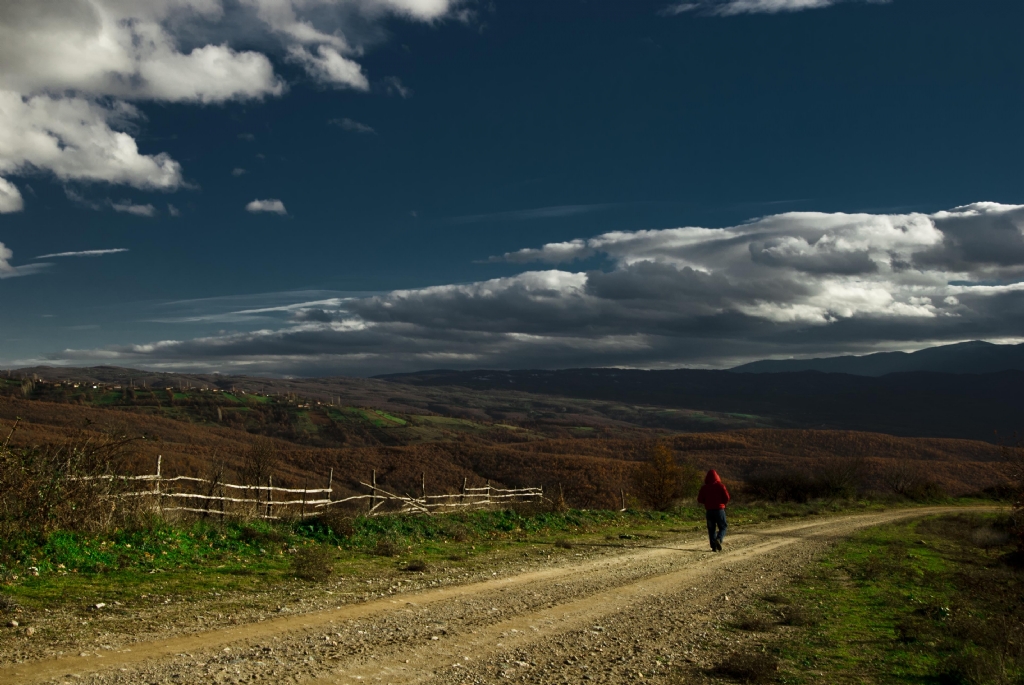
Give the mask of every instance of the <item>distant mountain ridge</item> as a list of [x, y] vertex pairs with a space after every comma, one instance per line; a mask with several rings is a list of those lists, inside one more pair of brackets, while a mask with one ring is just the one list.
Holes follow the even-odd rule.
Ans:
[[503, 390], [584, 399], [610, 405], [648, 405], [763, 417], [779, 427], [821, 428], [871, 431], [908, 436], [953, 437], [995, 441], [1024, 430], [1024, 371], [1002, 371], [988, 374], [913, 372], [872, 376], [809, 371], [786, 373], [739, 373], [721, 370], [651, 370], [584, 368], [559, 370], [438, 370], [380, 376], [385, 381], [424, 387], [459, 387], [480, 391]]
[[860, 356], [845, 356], [805, 359], [777, 360], [762, 360], [735, 367], [731, 371], [741, 373], [779, 373], [813, 371], [878, 377], [893, 373], [928, 372], [963, 374], [981, 374], [1015, 370], [1024, 372], [1024, 344], [1012, 345], [1002, 345], [981, 341], [972, 341], [930, 348], [911, 353], [899, 352], [876, 353]]

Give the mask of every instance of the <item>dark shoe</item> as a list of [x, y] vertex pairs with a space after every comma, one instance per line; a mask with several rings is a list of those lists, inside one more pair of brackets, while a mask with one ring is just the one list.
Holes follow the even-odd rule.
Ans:
[[722, 546], [720, 542], [716, 542], [715, 544], [715, 548], [714, 548], [716, 552], [721, 552], [722, 550]]

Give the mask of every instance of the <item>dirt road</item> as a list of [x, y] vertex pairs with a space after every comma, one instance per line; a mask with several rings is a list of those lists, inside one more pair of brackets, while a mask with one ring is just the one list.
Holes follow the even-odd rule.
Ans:
[[705, 538], [694, 533], [623, 551], [609, 546], [581, 559], [570, 556], [559, 566], [531, 570], [531, 560], [490, 580], [394, 595], [381, 599], [197, 634], [135, 644], [124, 649], [0, 666], [0, 683], [234, 683], [260, 681], [280, 683], [492, 683], [507, 680], [536, 683], [601, 682], [671, 682], [679, 665], [709, 664], [716, 657], [706, 649], [711, 635], [719, 650], [729, 638], [715, 630], [750, 599], [773, 591], [833, 542], [862, 528], [906, 518], [965, 509], [961, 507], [917, 509], [834, 517], [749, 528], [729, 536], [723, 554], [710, 554]]

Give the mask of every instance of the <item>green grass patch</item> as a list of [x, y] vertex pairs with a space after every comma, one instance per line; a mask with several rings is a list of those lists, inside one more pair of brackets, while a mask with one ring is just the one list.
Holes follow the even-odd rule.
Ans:
[[813, 627], [796, 628], [775, 646], [785, 665], [781, 681], [789, 683], [914, 683], [937, 685], [1011, 684], [1024, 682], [1024, 569], [1012, 556], [1013, 548], [1006, 515], [965, 513], [957, 516], [934, 517], [866, 530], [840, 545], [783, 594], [790, 603], [781, 608], [766, 598], [759, 610], [780, 617], [786, 606], [796, 606], [815, 619]]

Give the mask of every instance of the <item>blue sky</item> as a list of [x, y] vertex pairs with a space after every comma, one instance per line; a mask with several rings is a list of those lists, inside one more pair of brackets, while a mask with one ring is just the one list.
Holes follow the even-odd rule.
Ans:
[[1024, 4], [990, 0], [627, 2], [604, 1], [296, 0], [14, 0], [0, 10], [0, 365], [93, 364], [277, 374], [367, 374], [438, 367], [726, 366], [749, 359], [902, 349], [975, 338], [1009, 342], [1020, 337], [1024, 273], [1023, 56], [1018, 47]]

